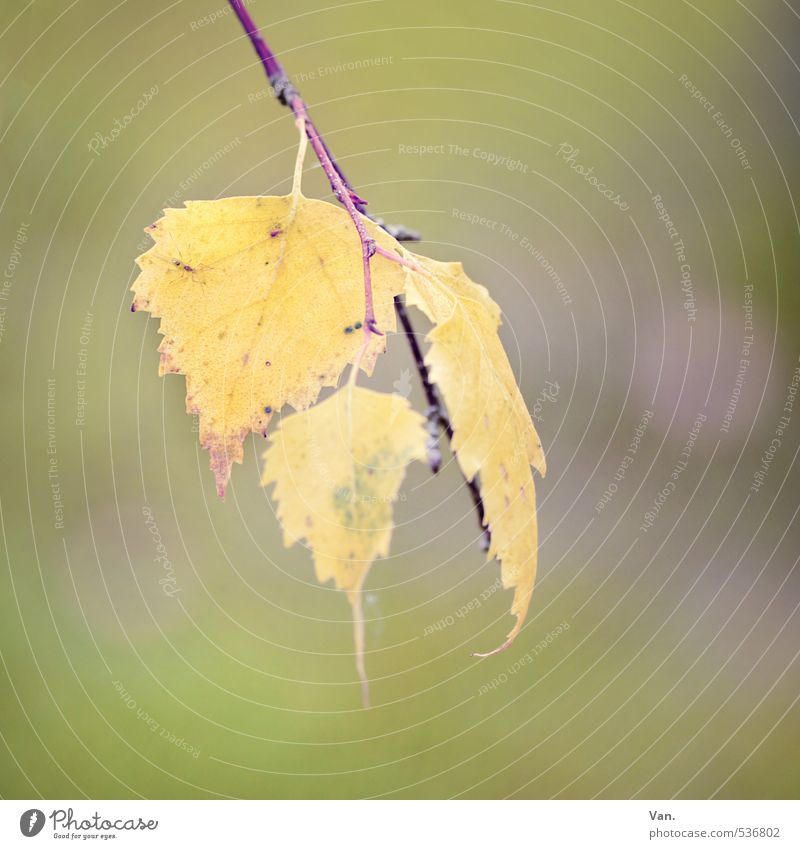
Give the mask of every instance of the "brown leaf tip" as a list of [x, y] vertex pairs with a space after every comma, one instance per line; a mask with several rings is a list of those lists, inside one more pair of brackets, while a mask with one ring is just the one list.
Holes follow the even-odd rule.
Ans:
[[224, 448], [220, 450], [214, 449], [210, 449], [210, 467], [215, 477], [216, 485], [216, 490], [219, 497], [224, 500], [227, 485], [230, 479], [231, 473], [231, 464], [227, 452]]

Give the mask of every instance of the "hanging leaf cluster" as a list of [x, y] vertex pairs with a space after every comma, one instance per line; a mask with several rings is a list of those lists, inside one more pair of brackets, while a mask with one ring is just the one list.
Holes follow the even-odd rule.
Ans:
[[[365, 216], [362, 224], [381, 252], [371, 258], [374, 313], [381, 336], [364, 329], [362, 245], [345, 209], [301, 194], [300, 178], [303, 143], [290, 195], [187, 202], [147, 228], [155, 244], [137, 260], [141, 271], [133, 286], [133, 311], [143, 310], [160, 319], [160, 373], [185, 375], [187, 412], [199, 418], [200, 442], [209, 454], [218, 494], [224, 496], [233, 464], [243, 462], [243, 441], [252, 431], [269, 437], [261, 484], [270, 486], [287, 547], [303, 539], [312, 552], [318, 579], [345, 591], [353, 607], [359, 671], [363, 679], [363, 627], [360, 602], [364, 580], [375, 558], [388, 555], [393, 527], [393, 506], [409, 462], [426, 458], [426, 420], [399, 395], [378, 393], [355, 385], [358, 369], [370, 376], [389, 333], [396, 331], [393, 299], [400, 294], [431, 321], [424, 364], [445, 402], [452, 430], [452, 449], [466, 480], [477, 482], [491, 539], [488, 557], [500, 559], [503, 587], [514, 590], [511, 612], [517, 619], [502, 649], [520, 632], [530, 602], [537, 566], [536, 498], [532, 467], [544, 476], [545, 462], [541, 444], [498, 336], [502, 313], [485, 288], [469, 279], [460, 263], [442, 263], [410, 252]], [[316, 402], [323, 387], [337, 387], [348, 365], [351, 379], [323, 402]], [[274, 426], [270, 420], [285, 407], [294, 408]]]

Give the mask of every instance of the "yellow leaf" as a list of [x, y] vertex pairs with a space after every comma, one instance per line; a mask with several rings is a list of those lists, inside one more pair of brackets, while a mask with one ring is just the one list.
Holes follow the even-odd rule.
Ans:
[[321, 583], [333, 579], [336, 587], [346, 591], [354, 611], [357, 657], [362, 682], [366, 680], [363, 671], [363, 628], [360, 604], [362, 583], [375, 557], [388, 555], [393, 526], [393, 507], [408, 464], [412, 459], [425, 460], [426, 452], [425, 418], [412, 410], [403, 396], [377, 393], [360, 387], [348, 386], [306, 411], [283, 418], [278, 428], [270, 434], [270, 444], [264, 455], [265, 463], [261, 485], [275, 484], [273, 496], [287, 547], [304, 538], [313, 552], [317, 578]]
[[[250, 431], [264, 432], [274, 412], [287, 403], [300, 410], [314, 403], [322, 387], [336, 385], [343, 369], [356, 358], [363, 338], [364, 288], [360, 241], [346, 211], [332, 204], [303, 197], [297, 180], [292, 194], [279, 197], [235, 197], [212, 201], [190, 201], [181, 209], [166, 209], [163, 217], [147, 229], [156, 244], [137, 260], [142, 271], [131, 290], [136, 294], [132, 310], [144, 309], [161, 318], [161, 373], [181, 373], [187, 377], [187, 412], [198, 415], [201, 445], [209, 451], [219, 494], [223, 496], [233, 462], [242, 462], [244, 439]], [[393, 296], [402, 290], [404, 271], [383, 257], [372, 258], [372, 281], [377, 325], [383, 332], [395, 330]], [[385, 339], [374, 335], [361, 365], [370, 374], [377, 356], [385, 347]], [[365, 218], [370, 237], [387, 249], [396, 249], [397, 242]]]
[[501, 321], [499, 308], [485, 289], [468, 278], [460, 263], [443, 263], [402, 251], [402, 256], [416, 268], [407, 275], [406, 301], [422, 310], [435, 326], [428, 336], [431, 346], [426, 356], [431, 378], [441, 390], [453, 429], [452, 447], [467, 480], [479, 475], [480, 491], [485, 511], [485, 521], [492, 533], [489, 557], [496, 556], [501, 562], [503, 587], [515, 589], [511, 612], [518, 620], [499, 651], [509, 646], [521, 629], [533, 590], [537, 564], [537, 528], [535, 490], [531, 464], [544, 476], [546, 469], [542, 446], [497, 333]]

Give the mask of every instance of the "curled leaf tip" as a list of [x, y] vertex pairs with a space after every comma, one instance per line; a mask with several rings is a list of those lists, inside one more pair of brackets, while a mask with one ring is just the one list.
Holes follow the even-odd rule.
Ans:
[[492, 650], [487, 652], [472, 652], [470, 656], [480, 658], [486, 658], [501, 653], [510, 647], [514, 641], [514, 638], [510, 638], [503, 643], [503, 644]]
[[506, 641], [496, 648], [487, 652], [474, 652], [469, 656], [473, 657], [484, 658], [499, 654], [508, 649], [514, 642], [521, 630], [522, 626], [522, 620], [518, 615], [517, 623], [507, 637]]

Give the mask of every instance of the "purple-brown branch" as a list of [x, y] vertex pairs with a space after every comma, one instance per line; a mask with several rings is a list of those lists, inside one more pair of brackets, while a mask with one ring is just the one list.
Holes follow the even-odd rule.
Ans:
[[[392, 226], [368, 214], [366, 202], [355, 191], [336, 162], [308, 114], [307, 108], [298, 91], [273, 53], [241, 0], [228, 0], [260, 59], [271, 86], [280, 102], [291, 109], [297, 121], [302, 123], [311, 146], [325, 173], [335, 197], [346, 209], [357, 231], [362, 249], [365, 302], [365, 343], [370, 334], [382, 335], [375, 322], [371, 277], [371, 258], [377, 253], [392, 261], [399, 262], [400, 258], [380, 248], [369, 236], [361, 216], [367, 216], [399, 241], [417, 241], [421, 237], [417, 233], [402, 226]], [[440, 427], [452, 443], [453, 430], [435, 386], [431, 381], [412, 325], [401, 298], [395, 297], [394, 302], [396, 312], [405, 332], [428, 403], [429, 440], [428, 445], [429, 463], [433, 472], [437, 473], [441, 460], [441, 455], [438, 449], [438, 431]], [[472, 497], [482, 531], [481, 546], [485, 551], [490, 545], [490, 529], [484, 525], [485, 513], [479, 489], [475, 480], [467, 480], [466, 483]]]
[[[434, 473], [438, 472], [441, 461], [441, 453], [438, 448], [438, 438], [440, 429], [444, 431], [448, 439], [452, 444], [453, 434], [452, 426], [445, 412], [435, 385], [431, 382], [427, 368], [412, 325], [404, 305], [398, 295], [395, 299], [395, 307], [413, 356], [414, 360], [428, 404], [426, 412], [429, 438], [427, 445], [429, 465]], [[484, 524], [485, 518], [484, 506], [476, 480], [464, 480], [472, 498], [482, 532], [481, 541], [481, 549], [488, 550], [490, 546], [490, 529]]]

